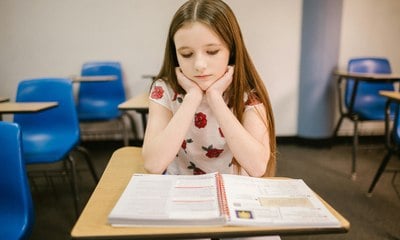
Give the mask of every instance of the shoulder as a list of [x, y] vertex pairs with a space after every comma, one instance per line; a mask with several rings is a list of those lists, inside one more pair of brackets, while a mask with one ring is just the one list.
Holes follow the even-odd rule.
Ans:
[[158, 79], [153, 82], [153, 83], [151, 87], [149, 98], [154, 102], [156, 102], [167, 107], [167, 108], [171, 110], [176, 109], [181, 102], [182, 102], [183, 96], [175, 91], [173, 89], [168, 83], [168, 82], [163, 79]]
[[161, 99], [163, 98], [167, 98], [172, 94], [174, 94], [174, 91], [165, 80], [161, 79], [156, 79], [152, 84], [150, 92], [150, 99], [155, 100]]

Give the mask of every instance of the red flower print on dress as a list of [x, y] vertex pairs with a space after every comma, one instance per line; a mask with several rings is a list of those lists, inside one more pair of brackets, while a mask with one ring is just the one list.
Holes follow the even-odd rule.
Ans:
[[186, 167], [189, 169], [192, 169], [193, 171], [193, 175], [199, 175], [207, 173], [205, 172], [201, 169], [197, 167], [196, 166], [193, 162], [190, 162], [190, 166]]
[[202, 149], [206, 151], [206, 154], [205, 155], [209, 158], [215, 158], [219, 157], [219, 155], [225, 150], [221, 149], [213, 148], [213, 146], [211, 145], [207, 147], [204, 147], [203, 145]]
[[207, 117], [204, 113], [200, 112], [198, 113], [196, 113], [195, 116], [194, 123], [195, 121], [195, 126], [199, 128], [204, 128], [207, 124]]
[[151, 91], [151, 98], [155, 99], [159, 99], [163, 97], [164, 90], [163, 89], [161, 86], [155, 86], [153, 89], [152, 93]]
[[189, 139], [183, 140], [182, 145], [181, 144], [182, 149], [186, 152], [187, 143], [192, 143], [193, 141], [190, 137]]

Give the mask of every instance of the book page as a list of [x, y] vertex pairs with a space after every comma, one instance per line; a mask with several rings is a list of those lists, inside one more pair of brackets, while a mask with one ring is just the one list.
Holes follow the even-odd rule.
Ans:
[[294, 226], [299, 227], [303, 226], [308, 227], [312, 226], [331, 227], [337, 227], [340, 225], [338, 220], [332, 215], [315, 194], [301, 179], [278, 179], [254, 178], [243, 176], [231, 175], [223, 174], [223, 178], [230, 215], [230, 225], [248, 225], [271, 226]]
[[109, 216], [109, 222], [114, 225], [178, 225], [211, 224], [215, 223], [209, 219], [216, 219], [216, 222], [222, 223], [224, 220], [219, 208], [215, 174], [210, 174], [193, 176], [183, 175], [163, 175], [141, 174], [135, 174], [132, 178]]

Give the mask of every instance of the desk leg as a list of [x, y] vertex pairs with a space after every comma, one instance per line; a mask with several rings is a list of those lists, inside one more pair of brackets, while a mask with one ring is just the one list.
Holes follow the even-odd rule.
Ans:
[[383, 172], [384, 172], [387, 165], [393, 153], [393, 152], [390, 148], [388, 152], [382, 161], [380, 166], [379, 167], [370, 186], [368, 191], [368, 195], [369, 197], [372, 196], [372, 192], [376, 184], [380, 178]]

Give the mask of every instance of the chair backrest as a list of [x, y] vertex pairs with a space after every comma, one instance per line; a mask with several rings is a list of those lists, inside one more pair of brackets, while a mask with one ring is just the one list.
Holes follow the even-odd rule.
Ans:
[[81, 72], [81, 76], [96, 76], [113, 75], [117, 77], [117, 79], [112, 81], [98, 82], [81, 82], [79, 87], [77, 107], [78, 116], [80, 120], [105, 120], [119, 117], [121, 113], [118, 109], [118, 105], [126, 100], [125, 90], [124, 86], [122, 68], [120, 62], [102, 62], [88, 62], [83, 64]]
[[[385, 82], [383, 83], [359, 82], [356, 94], [356, 98], [353, 110], [357, 113], [361, 115], [360, 117], [366, 119], [375, 120], [381, 119], [384, 115], [384, 108], [386, 100], [378, 94], [380, 90], [394, 91], [394, 84]], [[364, 58], [354, 58], [349, 60], [348, 67], [348, 72], [361, 73], [378, 73], [387, 74], [391, 73], [391, 69], [389, 61], [385, 58], [368, 57]], [[349, 107], [351, 98], [352, 91], [354, 86], [354, 80], [348, 79], [346, 86], [345, 97], [345, 101], [346, 107]]]
[[32, 79], [21, 81], [18, 86], [16, 97], [16, 102], [51, 102], [53, 101], [58, 102], [58, 106], [49, 110], [46, 110], [42, 112], [26, 114], [28, 113], [14, 114], [14, 122], [19, 123], [23, 133], [25, 127], [32, 127], [39, 130], [48, 129], [51, 127], [59, 129], [64, 128], [69, 131], [73, 128], [78, 140], [79, 138], [79, 123], [77, 117], [73, 92], [72, 83], [69, 79], [59, 78], [39, 78], [37, 79]]
[[33, 79], [21, 81], [18, 86], [16, 97], [16, 102], [49, 102], [53, 101], [58, 102], [58, 106], [51, 109], [35, 113], [23, 113], [14, 115], [14, 122], [18, 123], [25, 136], [35, 133], [41, 134], [36, 136], [54, 135], [55, 131], [64, 135], [64, 138], [72, 138], [73, 142], [78, 143], [80, 139], [80, 132], [79, 123], [76, 112], [74, 96], [73, 95], [73, 89], [71, 80], [62, 78], [40, 78], [36, 79]]
[[2, 150], [0, 152], [0, 159], [1, 163], [0, 172], [0, 190], [1, 194], [0, 201], [0, 239], [24, 239], [28, 238], [31, 232], [34, 219], [34, 214], [30, 189], [26, 173], [25, 163], [22, 157], [21, 136], [21, 132], [17, 124], [8, 122], [0, 122], [0, 146], [2, 146]]

